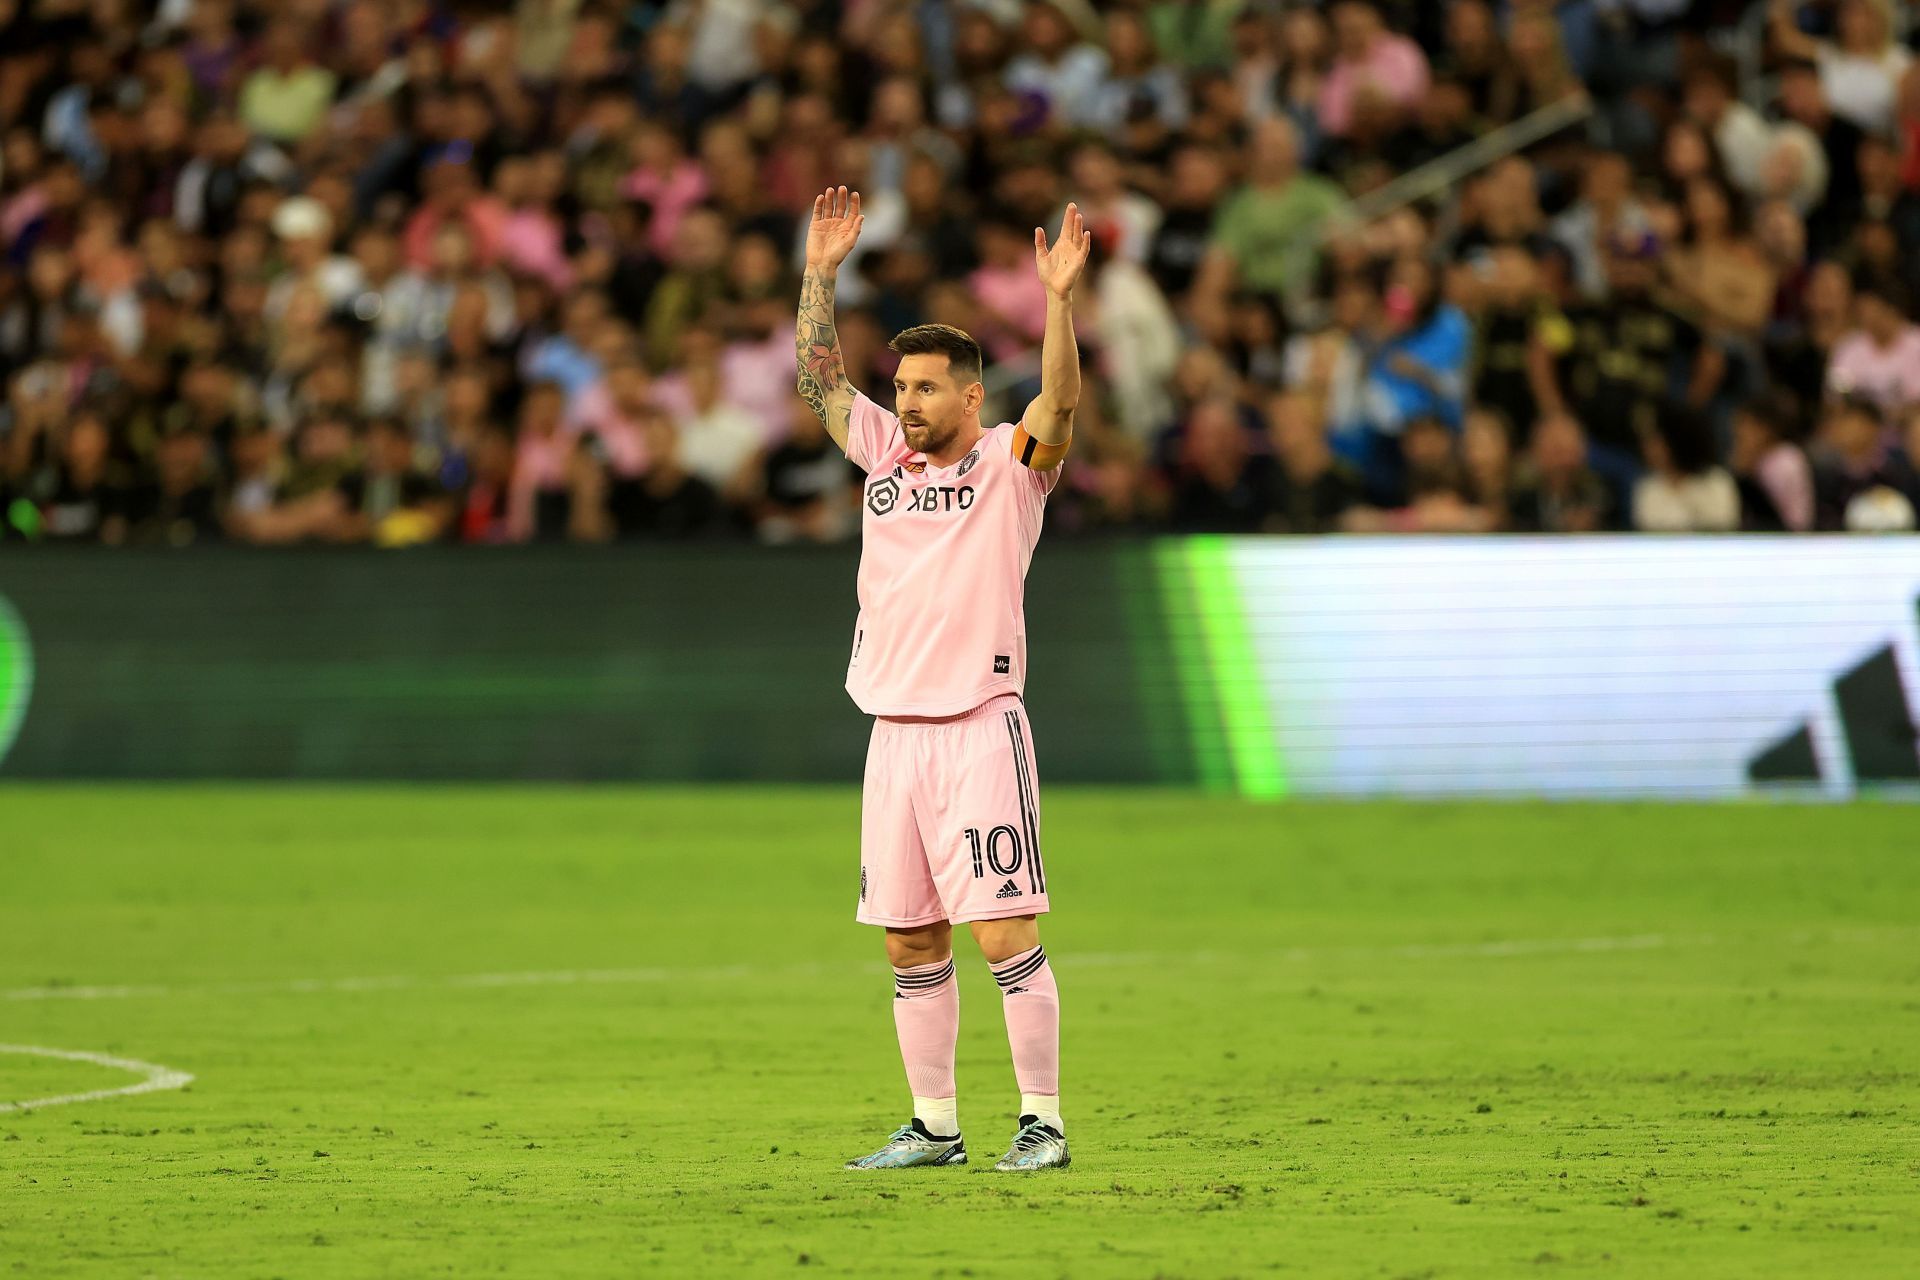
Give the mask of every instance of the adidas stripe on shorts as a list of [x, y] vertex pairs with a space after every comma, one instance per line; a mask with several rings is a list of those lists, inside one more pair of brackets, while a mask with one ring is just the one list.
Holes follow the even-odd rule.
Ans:
[[943, 719], [876, 718], [870, 740], [863, 790], [859, 922], [886, 926], [915, 927], [943, 920], [963, 922], [1048, 912], [1046, 873], [1039, 849], [1039, 806], [1032, 738], [1023, 703], [1016, 694], [1002, 694], [961, 716]]

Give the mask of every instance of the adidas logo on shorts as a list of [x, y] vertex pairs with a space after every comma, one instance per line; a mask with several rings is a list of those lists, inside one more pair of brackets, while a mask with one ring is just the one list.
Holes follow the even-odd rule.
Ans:
[[1013, 881], [1009, 879], [1004, 884], [996, 895], [996, 899], [1007, 899], [1022, 896], [1021, 892]]

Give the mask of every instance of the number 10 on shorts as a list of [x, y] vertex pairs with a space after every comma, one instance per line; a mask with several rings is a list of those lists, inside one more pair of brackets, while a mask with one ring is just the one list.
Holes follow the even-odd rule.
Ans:
[[990, 869], [995, 876], [1011, 876], [1022, 867], [1024, 856], [1020, 835], [1014, 827], [1003, 824], [992, 828], [983, 838], [979, 828], [967, 828], [965, 834], [971, 851], [972, 873], [975, 878], [983, 878]]

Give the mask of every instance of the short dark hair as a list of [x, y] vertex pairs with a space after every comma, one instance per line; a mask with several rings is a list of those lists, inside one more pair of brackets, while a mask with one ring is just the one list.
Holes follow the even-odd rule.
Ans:
[[889, 349], [901, 355], [942, 354], [948, 356], [950, 373], [962, 387], [981, 380], [984, 366], [983, 352], [978, 342], [964, 331], [949, 325], [933, 323], [914, 326], [900, 332], [889, 343]]

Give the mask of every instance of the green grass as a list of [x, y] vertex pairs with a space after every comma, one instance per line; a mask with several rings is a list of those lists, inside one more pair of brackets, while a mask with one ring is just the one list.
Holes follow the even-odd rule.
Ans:
[[[901, 1120], [904, 1104], [878, 936], [853, 924], [858, 798], [851, 790], [0, 788], [0, 1041], [132, 1056], [196, 1074], [190, 1089], [0, 1114], [0, 1276], [1248, 1276], [1913, 1276], [1920, 1267], [1920, 821], [1900, 807], [1262, 806], [1158, 792], [1051, 792], [1045, 797], [1050, 885], [1060, 912], [1042, 928], [1062, 989], [1072, 1170], [1023, 1180], [974, 1169], [852, 1176], [838, 1168]], [[996, 994], [970, 943], [963, 948], [962, 1118], [978, 1155], [1005, 1143], [1016, 1101]], [[0, 1098], [111, 1088], [132, 1078], [97, 1066], [0, 1054]], [[132, 985], [117, 996], [22, 998], [44, 984]], [[471, 976], [574, 973], [573, 981], [471, 980]]]

